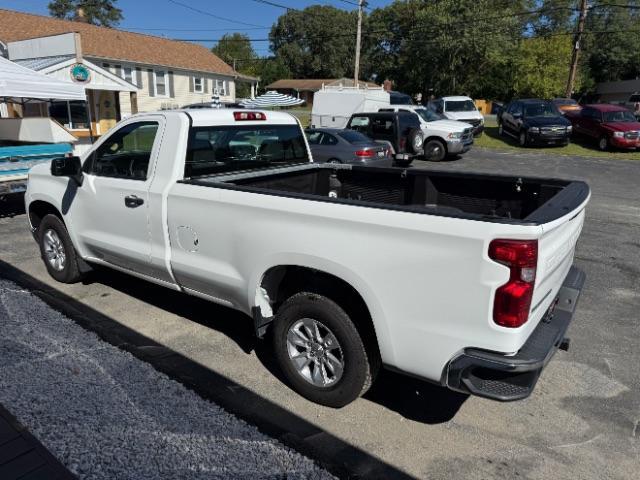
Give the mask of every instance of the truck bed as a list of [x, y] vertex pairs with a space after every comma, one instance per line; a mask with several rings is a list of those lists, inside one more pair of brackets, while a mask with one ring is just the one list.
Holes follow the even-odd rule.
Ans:
[[[549, 222], [561, 217], [575, 209], [588, 198], [589, 188], [585, 183], [552, 179], [505, 176], [473, 173], [457, 173], [417, 169], [377, 168], [344, 165], [308, 164], [304, 165], [243, 172], [234, 174], [193, 177], [184, 182], [198, 185], [245, 190], [265, 194], [286, 196], [319, 201], [334, 202], [486, 221], [526, 224], [540, 224]], [[339, 180], [338, 198], [331, 198], [329, 194], [332, 174]]]

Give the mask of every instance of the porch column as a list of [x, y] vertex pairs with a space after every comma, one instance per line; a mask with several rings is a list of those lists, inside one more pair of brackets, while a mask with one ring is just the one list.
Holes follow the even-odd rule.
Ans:
[[250, 98], [253, 99], [255, 98], [255, 83], [253, 82], [251, 82], [251, 85]]

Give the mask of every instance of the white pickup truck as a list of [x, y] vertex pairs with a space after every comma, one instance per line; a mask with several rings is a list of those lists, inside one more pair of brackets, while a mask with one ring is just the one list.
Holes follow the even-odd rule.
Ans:
[[95, 265], [105, 265], [164, 286], [240, 310], [253, 318], [257, 336], [271, 335], [275, 356], [290, 385], [308, 399], [334, 408], [346, 405], [367, 390], [382, 365], [452, 389], [504, 401], [529, 396], [543, 368], [558, 347], [566, 347], [565, 337], [585, 275], [571, 264], [591, 191], [585, 183], [563, 180], [313, 163], [300, 123], [287, 113], [267, 111], [194, 110], [135, 115], [121, 122], [82, 157], [60, 158], [31, 169], [25, 201], [29, 220], [48, 272], [60, 282], [76, 282]]

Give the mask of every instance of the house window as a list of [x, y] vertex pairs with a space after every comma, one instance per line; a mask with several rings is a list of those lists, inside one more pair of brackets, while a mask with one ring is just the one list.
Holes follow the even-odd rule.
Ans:
[[226, 81], [217, 79], [215, 81], [215, 93], [222, 96], [226, 96], [227, 95], [226, 86]]
[[154, 71], [155, 83], [155, 95], [159, 97], [164, 97], [168, 96], [167, 88], [168, 84], [168, 76], [166, 71], [158, 70]]
[[137, 85], [136, 71], [133, 67], [128, 67], [126, 66], [122, 68], [122, 78], [127, 81], [135, 85]]
[[87, 115], [86, 102], [82, 101], [59, 101], [57, 102], [51, 102], [49, 109], [49, 116], [54, 119], [69, 129], [89, 129], [89, 123]]
[[203, 84], [204, 86], [204, 81], [202, 77], [193, 77], [194, 84], [193, 89], [194, 87], [194, 92], [198, 93], [202, 93], [204, 91]]

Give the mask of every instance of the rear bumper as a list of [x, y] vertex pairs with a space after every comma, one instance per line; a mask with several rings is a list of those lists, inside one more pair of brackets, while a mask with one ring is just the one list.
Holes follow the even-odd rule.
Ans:
[[585, 273], [573, 266], [564, 281], [556, 299], [553, 304], [555, 308], [549, 310], [536, 327], [520, 350], [514, 355], [508, 356], [500, 353], [471, 348], [467, 348], [459, 355], [449, 362], [446, 371], [446, 384], [450, 389], [500, 401], [513, 401], [528, 397], [532, 392], [543, 369], [559, 347], [568, 347], [568, 339], [565, 343], [565, 334], [572, 319], [575, 308], [586, 277]]

